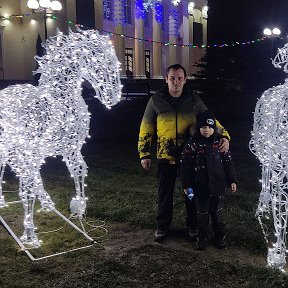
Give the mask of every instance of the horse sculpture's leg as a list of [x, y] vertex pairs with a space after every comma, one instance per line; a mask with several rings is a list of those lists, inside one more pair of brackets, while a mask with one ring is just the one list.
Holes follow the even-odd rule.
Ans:
[[6, 164], [1, 161], [0, 162], [0, 166], [1, 164], [0, 169], [0, 208], [2, 208], [6, 206], [6, 204], [3, 194], [2, 185], [4, 173], [5, 168]]
[[35, 248], [39, 247], [40, 246], [40, 242], [35, 232], [34, 217], [34, 208], [37, 192], [35, 188], [34, 181], [34, 176], [32, 171], [32, 176], [30, 175], [25, 176], [21, 175], [20, 178], [19, 190], [21, 199], [23, 203], [24, 209], [24, 232], [22, 236], [20, 238], [23, 243]]
[[272, 206], [272, 212], [274, 221], [274, 225], [276, 241], [273, 245], [273, 247], [268, 249], [268, 253], [267, 260], [269, 266], [278, 269], [283, 270], [286, 263], [286, 233], [288, 214], [287, 176], [285, 171], [280, 171], [280, 173], [275, 173], [273, 178], [278, 180], [275, 183], [272, 178], [272, 200], [271, 198]]
[[70, 173], [74, 180], [76, 192], [76, 197], [71, 199], [70, 206], [72, 216], [82, 219], [86, 211], [86, 202], [87, 198], [85, 196], [84, 182], [85, 178], [87, 175], [87, 166], [80, 151], [78, 151], [67, 155], [63, 156], [63, 159], [66, 163], [68, 169]]
[[267, 244], [269, 244], [269, 240], [268, 237], [269, 233], [268, 228], [265, 222], [270, 222], [271, 204], [271, 183], [270, 181], [271, 177], [271, 173], [270, 164], [265, 162], [262, 166], [262, 189], [260, 193], [259, 201], [257, 209], [255, 215], [260, 225], [265, 239]]
[[44, 188], [42, 179], [40, 173], [39, 174], [35, 176], [35, 184], [37, 192], [37, 197], [39, 200], [41, 204], [41, 209], [45, 211], [50, 211], [54, 209], [56, 207], [51, 199], [50, 195], [46, 192]]
[[266, 163], [264, 163], [262, 167], [262, 189], [260, 193], [258, 208], [257, 207], [256, 216], [259, 217], [264, 216], [269, 217], [270, 212], [271, 194], [270, 179], [271, 181], [271, 173], [270, 164]]

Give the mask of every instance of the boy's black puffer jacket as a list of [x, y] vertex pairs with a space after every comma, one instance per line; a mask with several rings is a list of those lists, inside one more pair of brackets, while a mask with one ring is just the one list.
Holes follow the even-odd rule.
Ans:
[[200, 135], [190, 138], [184, 148], [180, 161], [180, 176], [183, 188], [187, 188], [191, 187], [195, 189], [195, 194], [200, 193], [209, 193], [209, 195], [220, 196], [224, 194], [227, 184], [237, 183], [234, 166], [230, 152], [224, 153], [220, 152], [218, 148], [219, 146], [220, 136], [215, 134], [210, 137], [206, 138]]

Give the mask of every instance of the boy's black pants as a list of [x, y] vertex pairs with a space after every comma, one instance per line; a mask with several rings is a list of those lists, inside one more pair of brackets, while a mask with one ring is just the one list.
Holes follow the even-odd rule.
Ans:
[[185, 194], [185, 199], [186, 217], [186, 225], [188, 229], [194, 232], [196, 232], [197, 228], [197, 216], [196, 201], [195, 196], [191, 199], [193, 200], [189, 200], [187, 196]]
[[200, 239], [204, 239], [207, 238], [208, 229], [209, 223], [209, 213], [211, 217], [212, 227], [215, 234], [215, 239], [221, 239], [225, 236], [224, 229], [224, 224], [222, 218], [222, 214], [221, 212], [222, 208], [223, 196], [215, 196], [201, 195], [201, 194], [196, 198], [197, 212], [197, 217], [198, 219], [197, 224], [198, 234]]

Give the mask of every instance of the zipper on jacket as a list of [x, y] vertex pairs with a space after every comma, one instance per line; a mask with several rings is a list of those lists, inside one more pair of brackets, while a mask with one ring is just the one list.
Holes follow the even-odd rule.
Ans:
[[176, 159], [175, 159], [177, 166], [179, 163], [179, 155], [180, 157], [179, 153], [178, 140], [178, 104], [179, 104], [178, 102], [175, 110], [175, 113], [176, 127], [175, 126], [176, 132]]

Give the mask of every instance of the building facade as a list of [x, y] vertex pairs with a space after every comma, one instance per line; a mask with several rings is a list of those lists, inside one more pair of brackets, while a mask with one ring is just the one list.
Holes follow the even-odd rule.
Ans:
[[68, 26], [75, 32], [77, 23], [83, 29], [96, 29], [105, 34], [109, 34], [117, 53], [118, 58], [121, 63], [121, 76], [137, 78], [162, 78], [165, 74], [166, 67], [171, 64], [180, 63], [187, 69], [188, 77], [198, 69], [194, 66], [205, 53], [205, 45], [207, 45], [207, 0], [194, 0], [193, 2], [185, 0], [164, 0], [160, 1], [154, 0], [60, 0], [63, 9], [56, 14], [50, 10], [32, 11], [27, 7], [27, 0], [0, 0], [0, 80], [31, 80], [33, 76], [32, 72], [37, 67], [33, 56], [39, 53], [39, 38], [44, 42], [46, 37], [55, 35], [57, 28], [68, 34]]

